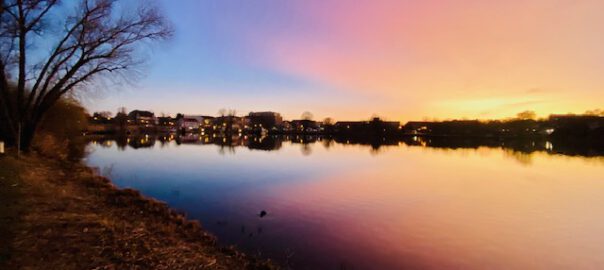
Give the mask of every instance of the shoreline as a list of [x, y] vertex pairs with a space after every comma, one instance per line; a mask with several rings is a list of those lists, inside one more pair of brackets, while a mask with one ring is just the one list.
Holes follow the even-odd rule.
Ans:
[[18, 160], [10, 156], [0, 156], [0, 167], [4, 168], [0, 178], [0, 186], [3, 190], [0, 212], [4, 222], [0, 232], [5, 233], [8, 248], [0, 250], [0, 268], [7, 269], [29, 268], [34, 269], [50, 268], [55, 269], [265, 269], [277, 269], [273, 262], [249, 256], [233, 247], [219, 247], [215, 236], [204, 230], [198, 221], [188, 219], [163, 202], [143, 196], [138, 190], [117, 188], [108, 178], [96, 174], [94, 169], [80, 162], [65, 163], [31, 154]]

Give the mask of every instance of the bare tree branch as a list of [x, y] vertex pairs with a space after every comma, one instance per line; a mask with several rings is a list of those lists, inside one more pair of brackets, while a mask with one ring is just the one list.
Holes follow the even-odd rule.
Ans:
[[[48, 56], [37, 63], [29, 64], [29, 60], [31, 37], [44, 35], [49, 26], [44, 23], [45, 19], [57, 5], [58, 0], [3, 0], [0, 9], [0, 18], [3, 22], [0, 26], [0, 74], [5, 80], [0, 80], [1, 104], [7, 117], [11, 122], [10, 126], [14, 127], [15, 122], [29, 121], [30, 129], [35, 130], [36, 123], [51, 106], [62, 96], [81, 87], [88, 85], [104, 75], [112, 73], [120, 74], [133, 68], [141, 62], [135, 57], [140, 44], [146, 41], [160, 40], [168, 38], [172, 32], [159, 12], [153, 8], [141, 7], [135, 12], [117, 16], [116, 0], [82, 0], [72, 14], [64, 16], [63, 34], [58, 37]], [[16, 90], [13, 94], [7, 89], [13, 74], [16, 79]]]

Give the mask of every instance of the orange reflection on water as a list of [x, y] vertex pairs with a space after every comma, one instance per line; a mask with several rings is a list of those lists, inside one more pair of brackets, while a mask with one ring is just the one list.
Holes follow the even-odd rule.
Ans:
[[[342, 264], [360, 268], [389, 268], [534, 269], [591, 269], [604, 267], [604, 216], [602, 212], [604, 205], [604, 165], [600, 162], [586, 162], [585, 158], [548, 155], [544, 153], [520, 154], [489, 148], [447, 151], [415, 147], [402, 147], [383, 152], [376, 156], [367, 156], [361, 164], [312, 181], [300, 182], [274, 188], [272, 194], [279, 205], [275, 215], [292, 223], [310, 223], [319, 229], [304, 231], [317, 249], [332, 252]], [[329, 152], [332, 159], [345, 158], [351, 153], [343, 151]], [[320, 149], [315, 149], [314, 155], [325, 155]]]

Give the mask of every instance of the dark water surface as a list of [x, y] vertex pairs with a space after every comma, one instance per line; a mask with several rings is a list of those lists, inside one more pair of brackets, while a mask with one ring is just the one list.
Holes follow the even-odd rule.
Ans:
[[[190, 218], [197, 219], [225, 245], [233, 244], [250, 253], [273, 259], [298, 269], [604, 269], [604, 158], [591, 150], [591, 155], [567, 155], [556, 153], [556, 144], [551, 142], [529, 142], [529, 148], [483, 147], [432, 147], [416, 138], [409, 142], [390, 142], [388, 146], [349, 144], [320, 139], [278, 138], [223, 140], [229, 147], [213, 144], [217, 139], [190, 136], [178, 141], [165, 138], [161, 141], [146, 137], [129, 139], [127, 146], [111, 140], [94, 140], [89, 145], [90, 153], [86, 160], [89, 165], [98, 167], [120, 187], [131, 187], [187, 213]], [[264, 210], [268, 213], [262, 217], [258, 214]]]

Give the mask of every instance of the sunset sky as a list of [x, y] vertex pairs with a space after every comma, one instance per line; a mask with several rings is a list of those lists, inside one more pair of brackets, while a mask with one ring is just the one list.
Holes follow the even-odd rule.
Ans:
[[540, 117], [553, 113], [580, 113], [601, 107], [604, 100], [604, 5], [602, 0], [463, 1], [345, 0], [320, 0], [286, 1], [279, 0], [171, 1], [165, 0], [158, 3], [174, 26], [175, 34], [173, 40], [153, 46], [142, 78], [133, 85], [124, 85], [87, 98], [85, 102], [90, 111], [109, 110], [115, 112], [120, 105], [132, 109], [148, 109], [157, 113], [217, 114], [219, 108], [232, 108], [243, 114], [252, 111], [272, 110], [280, 112], [287, 118], [298, 118], [305, 111], [311, 111], [317, 120], [329, 116], [339, 120], [367, 119], [374, 114], [388, 119], [405, 121], [429, 118], [505, 118], [525, 110], [535, 110]]

